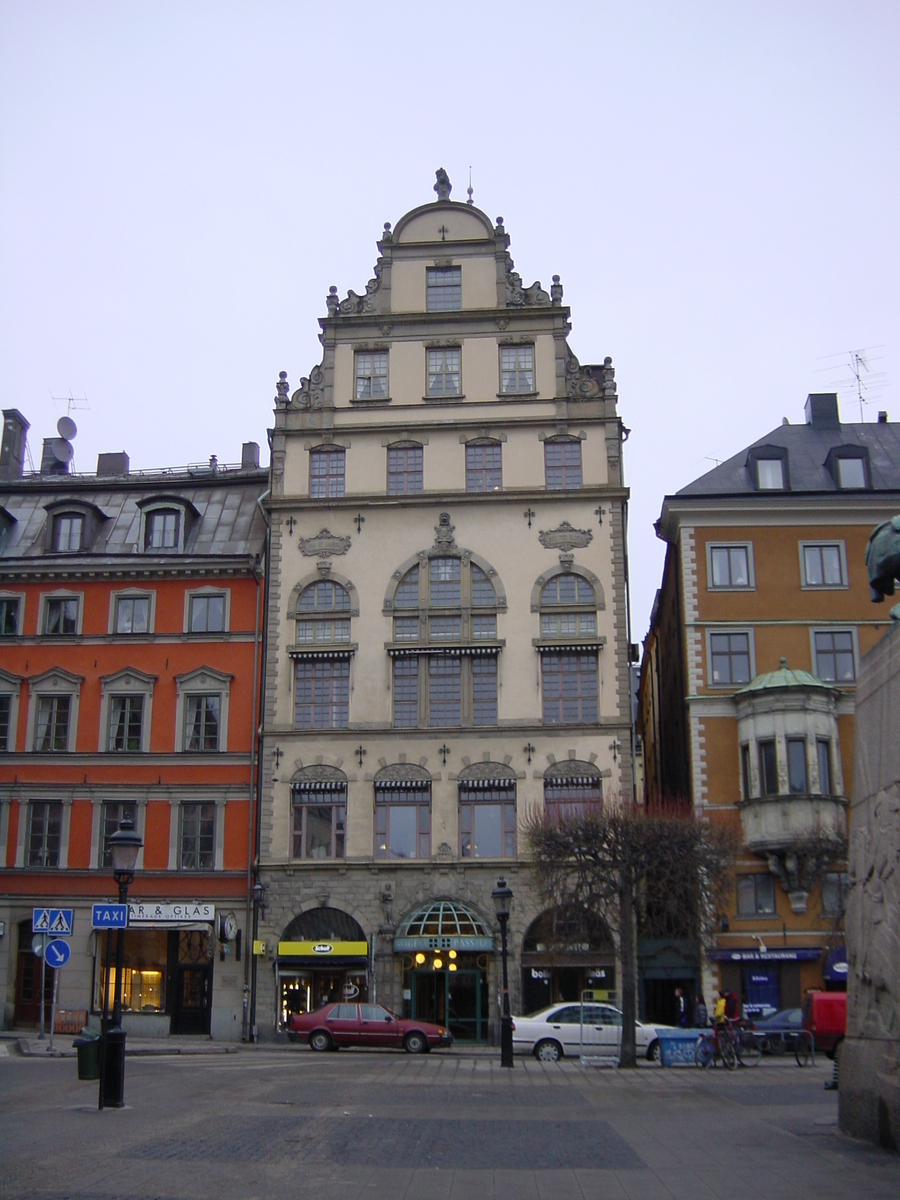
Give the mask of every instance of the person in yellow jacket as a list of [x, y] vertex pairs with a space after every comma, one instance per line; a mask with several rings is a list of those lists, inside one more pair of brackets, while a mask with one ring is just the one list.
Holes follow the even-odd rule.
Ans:
[[724, 1025], [726, 1012], [726, 997], [724, 992], [720, 992], [715, 1004], [714, 1011], [714, 1025]]

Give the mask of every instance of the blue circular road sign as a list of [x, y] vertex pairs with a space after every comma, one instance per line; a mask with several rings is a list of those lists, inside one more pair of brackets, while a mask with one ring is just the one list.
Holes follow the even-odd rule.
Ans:
[[69, 960], [71, 951], [68, 942], [61, 939], [55, 939], [47, 944], [45, 955], [47, 965], [54, 968], [59, 968], [64, 966]]

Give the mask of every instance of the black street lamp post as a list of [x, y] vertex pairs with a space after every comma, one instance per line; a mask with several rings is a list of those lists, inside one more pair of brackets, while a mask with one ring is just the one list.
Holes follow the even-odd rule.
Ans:
[[[111, 1027], [103, 1030], [102, 1036], [99, 1108], [110, 1107], [119, 1108], [124, 1107], [125, 1050], [126, 1034], [122, 1027], [122, 1000], [124, 953], [124, 928], [120, 925], [117, 932], [114, 1001]], [[119, 904], [126, 904], [129, 885], [133, 880], [137, 856], [143, 844], [130, 819], [124, 818], [110, 840], [113, 875], [119, 890]], [[108, 972], [105, 984], [108, 993]]]
[[504, 878], [500, 878], [492, 893], [492, 897], [501, 932], [501, 944], [503, 987], [501, 1025], [501, 1067], [510, 1068], [514, 1067], [513, 1054], [513, 1025], [510, 1008], [508, 981], [508, 953], [507, 928], [513, 895]]

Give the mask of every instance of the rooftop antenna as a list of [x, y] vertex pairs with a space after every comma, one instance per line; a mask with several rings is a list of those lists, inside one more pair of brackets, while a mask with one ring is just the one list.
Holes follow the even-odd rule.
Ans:
[[[832, 383], [835, 388], [850, 387], [855, 388], [860, 409], [860, 422], [864, 422], [864, 413], [863, 406], [883, 387], [887, 380], [887, 372], [872, 372], [870, 363], [883, 361], [884, 356], [873, 356], [872, 351], [885, 348], [881, 345], [846, 352], [850, 376]], [[831, 366], [817, 369], [817, 372], [834, 372], [839, 366], [834, 361]], [[826, 356], [818, 361], [845, 359], [844, 353]]]
[[51, 398], [57, 403], [66, 403], [67, 407], [67, 415], [69, 415], [74, 411], [85, 410], [90, 411], [90, 405], [86, 396], [78, 397], [74, 397], [70, 388], [69, 397], [56, 397], [51, 394]]
[[862, 371], [869, 373], [869, 367], [864, 351], [850, 351], [850, 369], [856, 382], [858, 399], [860, 410], [860, 422], [863, 423], [863, 404], [867, 402], [863, 395], [863, 391], [866, 386], [863, 382], [862, 377]]
[[468, 199], [467, 202], [468, 205], [474, 205], [473, 197], [472, 176], [472, 168], [470, 164], [469, 169], [469, 184], [467, 190]]

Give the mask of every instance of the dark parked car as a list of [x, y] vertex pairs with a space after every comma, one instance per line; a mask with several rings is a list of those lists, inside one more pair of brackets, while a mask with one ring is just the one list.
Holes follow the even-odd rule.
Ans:
[[449, 1047], [454, 1039], [447, 1028], [419, 1020], [399, 1018], [389, 1010], [378, 1004], [331, 1003], [312, 1012], [291, 1014], [289, 1029], [294, 1038], [306, 1039], [313, 1050], [321, 1051], [354, 1045], [405, 1049], [409, 1053], [422, 1053], [434, 1048]]
[[764, 1053], [779, 1055], [795, 1048], [797, 1037], [802, 1028], [802, 1008], [789, 1008], [780, 1010], [764, 1018], [754, 1018], [753, 1027], [761, 1036], [761, 1047]]

